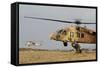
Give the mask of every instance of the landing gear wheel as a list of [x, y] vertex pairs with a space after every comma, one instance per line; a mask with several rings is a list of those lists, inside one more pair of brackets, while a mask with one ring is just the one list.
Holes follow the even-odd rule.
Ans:
[[68, 45], [67, 42], [63, 42], [63, 45], [66, 46]]

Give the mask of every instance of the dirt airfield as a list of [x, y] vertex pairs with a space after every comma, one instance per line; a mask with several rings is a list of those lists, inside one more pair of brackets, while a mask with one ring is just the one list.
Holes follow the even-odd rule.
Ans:
[[86, 60], [95, 60], [96, 58], [96, 52], [94, 51], [82, 51], [82, 53], [81, 54], [77, 54], [73, 51], [64, 51], [54, 50], [56, 51], [52, 50], [54, 51], [50, 50], [41, 50], [27, 49], [19, 49], [19, 64], [35, 63], [39, 63], [52, 62], [56, 62], [67, 61], [71, 61]]

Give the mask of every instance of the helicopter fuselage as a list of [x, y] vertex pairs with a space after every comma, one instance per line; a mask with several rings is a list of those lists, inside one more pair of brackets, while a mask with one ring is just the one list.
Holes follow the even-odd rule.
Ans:
[[93, 30], [88, 29], [88, 28], [77, 26], [69, 26], [69, 27], [62, 29], [56, 32], [50, 34], [50, 39], [53, 40], [65, 42], [74, 42], [75, 41], [79, 43], [88, 43], [92, 44], [96, 43], [96, 32]]

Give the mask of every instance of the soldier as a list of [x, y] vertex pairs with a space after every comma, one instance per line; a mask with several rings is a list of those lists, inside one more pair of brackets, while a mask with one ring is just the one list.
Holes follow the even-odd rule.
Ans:
[[80, 46], [77, 42], [75, 42], [75, 41], [71, 43], [71, 45], [76, 51], [76, 53], [81, 53]]

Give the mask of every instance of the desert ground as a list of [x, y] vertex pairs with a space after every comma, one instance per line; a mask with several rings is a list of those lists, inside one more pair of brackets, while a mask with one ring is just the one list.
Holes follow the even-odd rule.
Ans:
[[41, 50], [27, 49], [19, 49], [19, 64], [35, 63], [39, 63], [52, 62], [56, 62], [67, 61], [71, 61], [86, 60], [95, 60], [96, 58], [96, 52], [94, 51], [82, 51], [82, 53], [80, 54], [76, 54], [75, 51], [67, 51], [53, 50]]

